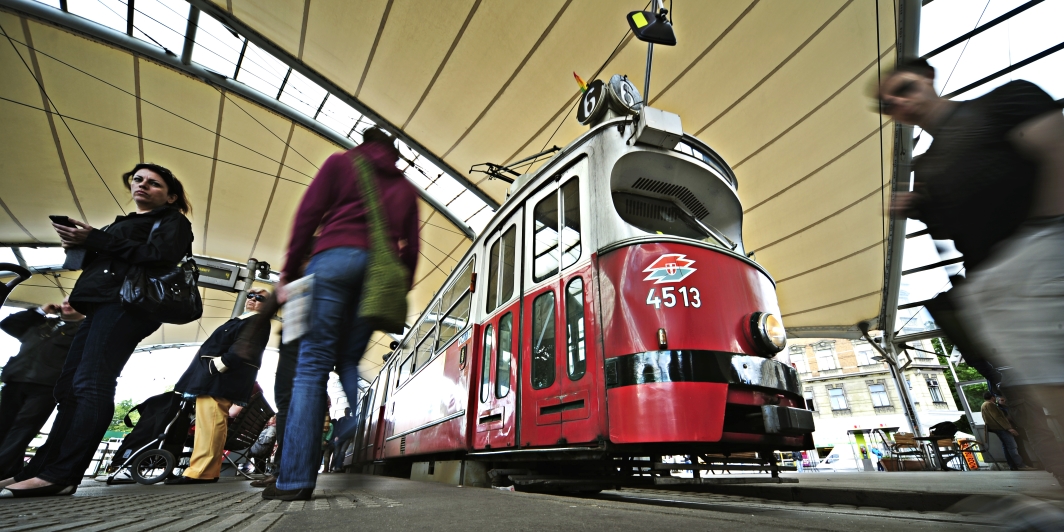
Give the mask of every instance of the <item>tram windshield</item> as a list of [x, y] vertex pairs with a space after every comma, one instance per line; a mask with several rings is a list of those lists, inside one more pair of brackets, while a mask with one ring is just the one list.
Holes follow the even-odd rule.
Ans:
[[629, 192], [615, 192], [614, 197], [619, 213], [623, 220], [632, 225], [649, 233], [674, 235], [698, 240], [733, 250], [737, 245], [722, 233], [701, 222], [674, 200], [667, 200]]
[[635, 151], [622, 156], [614, 166], [611, 178], [612, 198], [616, 212], [626, 224], [643, 233], [676, 236], [700, 241], [742, 254], [741, 230], [742, 214], [741, 206], [731, 184], [715, 170], [676, 155], [647, 151]]

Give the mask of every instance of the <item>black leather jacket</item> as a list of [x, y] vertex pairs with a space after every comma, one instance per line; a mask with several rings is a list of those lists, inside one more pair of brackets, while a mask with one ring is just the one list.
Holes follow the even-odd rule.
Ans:
[[[232, 318], [217, 328], [202, 345], [185, 372], [175, 385], [174, 390], [187, 394], [198, 396], [204, 395], [223, 398], [239, 404], [246, 403], [251, 396], [264, 351], [269, 339], [270, 328], [261, 327], [253, 338], [246, 339], [251, 344], [238, 349], [241, 329], [251, 323], [250, 319]], [[214, 357], [220, 357], [227, 370], [223, 373], [219, 373], [212, 368], [209, 360]], [[251, 358], [244, 358], [239, 353], [248, 353]]]
[[19, 353], [10, 359], [4, 367], [0, 378], [4, 383], [21, 382], [54, 386], [60, 375], [72, 341], [81, 322], [65, 322], [58, 318], [47, 318], [36, 309], [13, 314], [0, 322], [0, 329], [10, 335], [19, 339], [21, 346]]
[[[92, 313], [95, 306], [104, 303], [116, 303], [120, 301], [119, 291], [130, 266], [136, 264], [177, 264], [191, 249], [191, 244], [194, 238], [190, 221], [175, 208], [165, 206], [144, 214], [133, 213], [116, 217], [115, 222], [103, 228], [91, 231], [83, 246], [88, 252], [83, 265], [83, 271], [70, 295], [70, 304], [81, 313], [88, 315]], [[152, 234], [152, 227], [157, 220], [161, 223]]]

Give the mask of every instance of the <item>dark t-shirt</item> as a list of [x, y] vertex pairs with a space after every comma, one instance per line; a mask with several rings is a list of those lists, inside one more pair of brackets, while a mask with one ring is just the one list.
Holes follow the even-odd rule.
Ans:
[[956, 248], [965, 255], [965, 266], [970, 268], [986, 259], [994, 245], [1011, 235], [1028, 216], [1037, 177], [1037, 163], [1024, 157], [1009, 140], [1008, 134], [1022, 123], [1059, 107], [1047, 93], [1030, 82], [1017, 79], [977, 99], [960, 103], [933, 133], [934, 141], [928, 150], [914, 163], [916, 190], [921, 196], [916, 205], [916, 218], [927, 225], [933, 239], [953, 239]]

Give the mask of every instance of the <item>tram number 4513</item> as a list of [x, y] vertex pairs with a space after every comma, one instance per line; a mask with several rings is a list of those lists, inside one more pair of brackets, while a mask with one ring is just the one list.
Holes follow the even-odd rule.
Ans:
[[656, 308], [660, 308], [663, 303], [665, 307], [671, 308], [677, 306], [680, 298], [682, 298], [683, 306], [688, 307], [700, 308], [702, 304], [699, 290], [694, 287], [684, 287], [682, 286], [678, 288], [674, 287], [666, 287], [662, 288], [660, 297], [656, 296], [656, 288], [651, 288], [646, 301], [646, 305], [652, 305]]

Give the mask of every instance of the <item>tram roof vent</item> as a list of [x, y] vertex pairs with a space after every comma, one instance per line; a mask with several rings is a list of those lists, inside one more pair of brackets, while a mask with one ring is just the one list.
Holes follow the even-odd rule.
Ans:
[[686, 187], [646, 178], [638, 178], [632, 187], [635, 189], [673, 197], [681, 201], [691, 212], [699, 220], [703, 219], [710, 214], [708, 210], [700, 200]]

